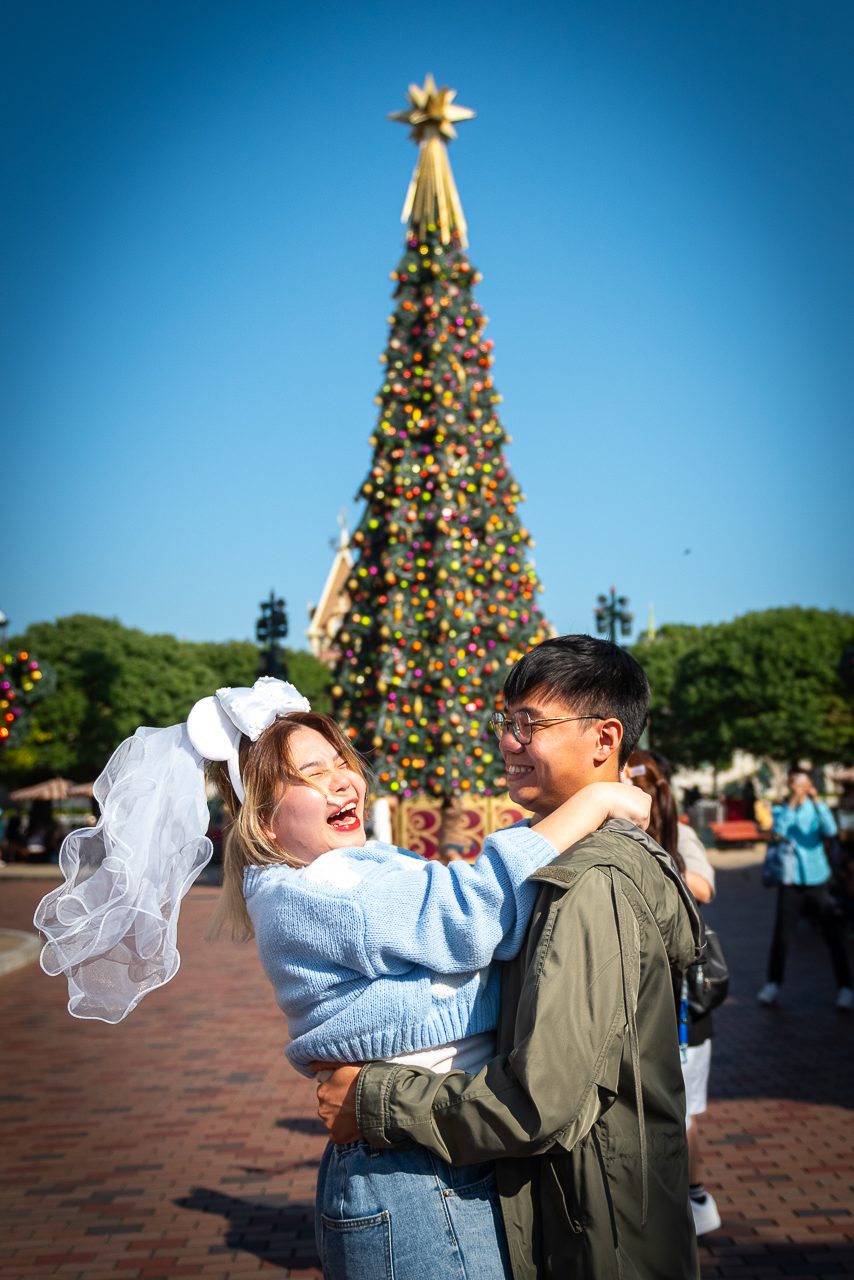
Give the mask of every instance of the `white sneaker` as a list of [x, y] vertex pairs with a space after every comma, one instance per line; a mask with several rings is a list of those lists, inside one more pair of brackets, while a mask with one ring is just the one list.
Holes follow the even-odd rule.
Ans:
[[704, 1192], [702, 1197], [696, 1198], [691, 1197], [690, 1201], [697, 1237], [718, 1229], [721, 1225], [721, 1218], [715, 1201], [709, 1192]]
[[848, 987], [843, 987], [839, 989], [835, 1006], [837, 1010], [847, 1012], [854, 1011], [854, 990]]
[[780, 990], [779, 984], [768, 981], [757, 994], [757, 999], [760, 1004], [769, 1007], [777, 1004]]

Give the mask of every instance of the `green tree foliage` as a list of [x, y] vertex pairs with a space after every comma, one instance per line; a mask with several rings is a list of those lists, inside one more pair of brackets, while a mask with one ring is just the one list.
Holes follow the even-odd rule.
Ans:
[[677, 764], [726, 766], [737, 749], [784, 762], [802, 756], [819, 763], [854, 759], [854, 689], [845, 678], [844, 651], [854, 643], [854, 614], [793, 607], [748, 613], [728, 623], [703, 627], [664, 626], [654, 640], [641, 640], [632, 651], [646, 670], [652, 684], [651, 741]]
[[[257, 676], [259, 657], [257, 646], [249, 642], [193, 643], [124, 627], [118, 621], [87, 615], [73, 615], [53, 622], [36, 624], [14, 642], [17, 647], [37, 651], [49, 664], [56, 680], [55, 692], [31, 709], [28, 736], [23, 745], [8, 749], [0, 762], [0, 777], [9, 782], [58, 775], [85, 782], [96, 777], [117, 745], [141, 725], [162, 726], [183, 721], [194, 701], [225, 685], [250, 685]], [[329, 672], [308, 653], [296, 652], [287, 654], [292, 679], [318, 710], [329, 710]]]
[[503, 454], [507, 438], [498, 417], [499, 398], [492, 381], [492, 343], [482, 335], [486, 321], [472, 292], [479, 279], [457, 237], [443, 246], [436, 228], [428, 228], [423, 240], [410, 230], [405, 254], [395, 273], [395, 311], [391, 318], [371, 470], [360, 491], [367, 505], [353, 540], [358, 559], [348, 586], [352, 605], [337, 639], [342, 651], [334, 694], [338, 711], [373, 759], [380, 790], [407, 795], [416, 790], [449, 796], [459, 788], [487, 794], [502, 784], [502, 760], [483, 728], [511, 662], [549, 633], [535, 602], [539, 584], [529, 559], [530, 537], [517, 515], [522, 495]]
[[650, 722], [650, 743], [666, 754], [675, 763], [687, 763], [686, 748], [681, 719], [674, 713], [673, 706], [680, 661], [691, 647], [701, 644], [703, 635], [713, 628], [678, 624], [663, 624], [651, 641], [644, 635], [630, 650], [645, 669], [651, 687]]

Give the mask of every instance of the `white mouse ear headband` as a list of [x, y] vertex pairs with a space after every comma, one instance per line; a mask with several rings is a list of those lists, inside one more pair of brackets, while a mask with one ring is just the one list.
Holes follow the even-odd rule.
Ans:
[[178, 970], [177, 923], [182, 899], [209, 860], [213, 847], [206, 834], [209, 822], [204, 773], [204, 760], [227, 761], [233, 787], [241, 803], [245, 798], [237, 761], [241, 733], [255, 741], [276, 718], [311, 707], [291, 684], [264, 676], [251, 688], [224, 688], [194, 704], [187, 722], [161, 729], [143, 727], [120, 745], [95, 783], [94, 794], [102, 810], [97, 825], [70, 833], [63, 841], [58, 859], [65, 881], [46, 895], [35, 911], [34, 924], [46, 937], [40, 964], [49, 975], [66, 974], [69, 991], [69, 1010], [75, 1017], [120, 1022], [148, 992], [167, 983]]
[[240, 804], [244, 802], [245, 794], [239, 770], [238, 753], [241, 734], [254, 741], [278, 718], [296, 712], [310, 712], [310, 702], [291, 684], [272, 677], [260, 677], [251, 688], [220, 688], [215, 695], [201, 699], [190, 711], [187, 721], [187, 731], [191, 742], [203, 759], [227, 762], [230, 780]]

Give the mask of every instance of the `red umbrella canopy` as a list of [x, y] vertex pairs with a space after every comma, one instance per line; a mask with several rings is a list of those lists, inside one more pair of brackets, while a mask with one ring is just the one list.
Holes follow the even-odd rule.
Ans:
[[39, 800], [56, 801], [66, 799], [71, 792], [74, 784], [65, 778], [53, 778], [9, 793], [9, 799], [15, 803]]

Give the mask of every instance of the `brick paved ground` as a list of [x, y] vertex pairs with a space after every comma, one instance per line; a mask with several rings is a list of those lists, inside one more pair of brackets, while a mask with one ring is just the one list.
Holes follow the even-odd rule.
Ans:
[[718, 898], [706, 916], [719, 929], [733, 973], [730, 1000], [717, 1014], [710, 1107], [706, 1121], [706, 1180], [717, 1198], [724, 1226], [703, 1241], [703, 1277], [784, 1277], [811, 1280], [827, 1276], [854, 1275], [854, 1017], [834, 1011], [835, 988], [829, 959], [819, 935], [808, 925], [793, 939], [782, 1006], [767, 1011], [756, 1004], [755, 993], [762, 984], [773, 920], [774, 892], [761, 889], [755, 858], [734, 854], [717, 856]]
[[[170, 986], [143, 1002], [126, 1023], [117, 1027], [74, 1021], [65, 1013], [64, 982], [48, 979], [33, 965], [0, 978], [0, 1024], [3, 1038], [0, 1129], [2, 1273], [10, 1280], [53, 1276], [76, 1280], [168, 1280], [180, 1276], [230, 1280], [263, 1272], [289, 1277], [317, 1277], [311, 1226], [313, 1181], [323, 1142], [313, 1115], [313, 1088], [287, 1068], [281, 1056], [283, 1025], [251, 947], [206, 944], [202, 937], [217, 891], [199, 886], [191, 892], [182, 913], [184, 966]], [[707, 1180], [718, 1199], [725, 1225], [702, 1248], [704, 1279], [786, 1276], [792, 1280], [854, 1274], [854, 1020], [833, 1013], [830, 968], [819, 939], [807, 931], [796, 940], [783, 1009], [758, 1010], [753, 996], [762, 978], [772, 902], [743, 858], [725, 854], [714, 918], [735, 971], [731, 1000], [720, 1014], [713, 1070], [714, 1099], [707, 1120]], [[44, 883], [0, 880], [0, 926], [26, 928]]]

